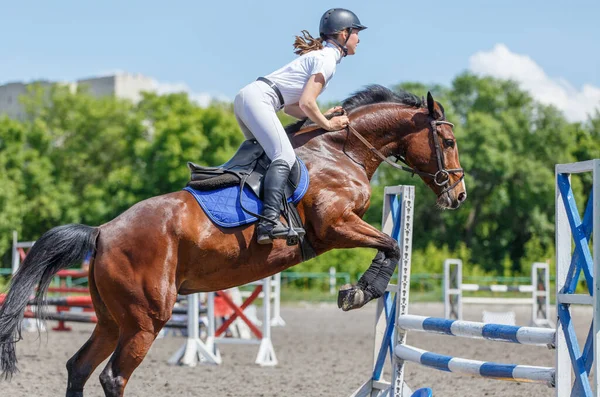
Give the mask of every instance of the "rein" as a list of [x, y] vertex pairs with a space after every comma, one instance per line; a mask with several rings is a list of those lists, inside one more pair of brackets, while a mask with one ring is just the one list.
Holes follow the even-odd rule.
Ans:
[[[445, 168], [445, 164], [442, 150], [439, 142], [438, 131], [438, 126], [446, 124], [455, 127], [452, 123], [445, 121], [437, 121], [435, 120], [431, 122], [437, 161], [438, 171], [434, 174], [418, 170], [408, 164], [403, 156], [396, 155], [397, 161], [401, 161], [404, 165], [397, 164], [391, 161], [377, 149], [353, 127], [349, 123], [347, 129], [355, 136], [375, 155], [384, 162], [397, 169], [415, 174], [431, 177], [436, 185], [441, 187], [445, 187], [443, 191], [437, 195], [438, 197], [451, 190], [459, 184], [464, 178], [464, 171], [462, 168], [450, 169]], [[450, 174], [462, 172], [461, 177], [450, 186]]]

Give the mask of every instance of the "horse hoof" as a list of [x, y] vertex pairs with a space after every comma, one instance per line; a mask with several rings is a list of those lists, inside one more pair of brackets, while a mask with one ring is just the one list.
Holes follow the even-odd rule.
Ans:
[[67, 391], [66, 393], [66, 397], [83, 397], [83, 391]]
[[363, 291], [358, 287], [347, 284], [340, 288], [338, 295], [338, 308], [340, 308], [344, 311], [347, 311], [359, 308], [363, 306], [365, 302], [365, 296]]

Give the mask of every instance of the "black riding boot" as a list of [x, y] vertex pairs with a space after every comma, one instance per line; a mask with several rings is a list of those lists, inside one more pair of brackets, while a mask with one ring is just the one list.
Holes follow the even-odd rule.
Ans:
[[[288, 164], [283, 160], [275, 160], [270, 165], [266, 173], [263, 188], [264, 193], [263, 208], [263, 216], [269, 220], [260, 219], [257, 228], [257, 240], [259, 244], [271, 244], [273, 239], [288, 239], [288, 244], [293, 241], [297, 244], [298, 235], [294, 238], [290, 238], [290, 228], [281, 223], [280, 218], [281, 205], [284, 198], [286, 185], [290, 171]], [[304, 235], [304, 229], [300, 228], [295, 228], [292, 232], [292, 234]]]

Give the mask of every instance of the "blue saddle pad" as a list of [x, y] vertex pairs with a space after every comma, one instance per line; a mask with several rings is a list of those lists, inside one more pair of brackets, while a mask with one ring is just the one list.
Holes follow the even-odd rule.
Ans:
[[[208, 191], [201, 191], [186, 187], [183, 189], [191, 193], [211, 220], [218, 225], [226, 228], [235, 227], [251, 223], [257, 221], [257, 218], [247, 213], [241, 208], [239, 200], [239, 185]], [[302, 199], [308, 188], [309, 184], [309, 178], [308, 171], [304, 163], [298, 158], [301, 174], [298, 186], [292, 196], [287, 201], [296, 204]], [[261, 215], [263, 206], [262, 202], [249, 187], [244, 186], [242, 197], [244, 208]]]

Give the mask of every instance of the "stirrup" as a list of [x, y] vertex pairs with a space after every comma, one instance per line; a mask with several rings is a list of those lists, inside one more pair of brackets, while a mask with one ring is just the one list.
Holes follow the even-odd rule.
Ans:
[[291, 246], [299, 244], [299, 239], [305, 235], [305, 230], [302, 228], [291, 228], [283, 224], [279, 221], [274, 225], [269, 225], [259, 224], [257, 228], [257, 242], [262, 245], [271, 244], [274, 239], [285, 239], [288, 246]]

